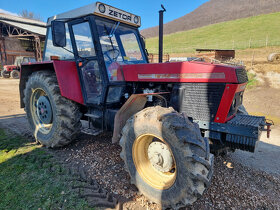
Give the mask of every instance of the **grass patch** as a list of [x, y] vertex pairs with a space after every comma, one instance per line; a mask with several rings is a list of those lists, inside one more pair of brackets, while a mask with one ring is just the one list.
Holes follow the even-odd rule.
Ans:
[[[266, 46], [279, 46], [280, 44], [279, 34], [280, 28], [280, 12], [274, 13], [256, 16], [225, 22], [215, 24], [191, 30], [164, 35], [164, 53], [179, 53], [194, 52], [194, 49], [199, 48], [233, 49], [239, 49], [256, 48]], [[147, 47], [148, 51], [152, 53], [157, 53], [158, 49], [158, 37], [146, 39]]]
[[248, 76], [248, 81], [247, 88], [250, 89], [258, 85], [258, 81], [256, 77], [256, 74], [248, 72], [247, 74]]
[[60, 164], [56, 163], [55, 159], [42, 148], [38, 144], [32, 143], [21, 137], [12, 137], [0, 129], [0, 209], [90, 209], [86, 201], [79, 197], [78, 193], [72, 190], [73, 179]]

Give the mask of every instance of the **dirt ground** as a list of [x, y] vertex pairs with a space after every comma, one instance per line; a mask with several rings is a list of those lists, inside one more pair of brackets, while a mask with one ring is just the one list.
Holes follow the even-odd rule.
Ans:
[[[187, 209], [210, 209], [215, 208], [219, 209], [229, 208], [242, 209], [247, 208], [252, 209], [280, 209], [280, 166], [279, 162], [280, 150], [280, 90], [275, 87], [265, 85], [245, 91], [244, 104], [249, 113], [257, 115], [266, 115], [275, 122], [270, 140], [263, 135], [255, 153], [243, 152], [239, 150], [225, 157], [219, 157], [215, 158], [215, 171], [211, 186], [204, 196]], [[73, 165], [82, 166], [86, 170], [87, 174], [99, 184], [107, 191], [113, 194], [122, 204], [122, 209], [160, 209], [157, 205], [151, 203], [143, 196], [137, 194], [137, 190], [129, 181], [129, 175], [124, 169], [124, 164], [119, 155], [121, 148], [117, 145], [111, 145], [111, 133], [105, 133], [94, 137], [84, 134], [80, 136], [77, 140], [67, 147], [53, 151], [62, 160]], [[24, 110], [19, 108], [19, 101], [18, 80], [0, 78], [0, 127], [9, 129], [21, 135], [32, 138], [27, 120], [25, 116]]]

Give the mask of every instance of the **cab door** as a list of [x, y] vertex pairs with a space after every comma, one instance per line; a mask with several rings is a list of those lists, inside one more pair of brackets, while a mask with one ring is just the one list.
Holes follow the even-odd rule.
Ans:
[[100, 66], [100, 62], [98, 62], [98, 58], [96, 52], [96, 48], [94, 38], [92, 32], [91, 17], [87, 18], [83, 18], [69, 22], [68, 26], [70, 31], [73, 48], [81, 82], [82, 87], [83, 91], [84, 100], [87, 104], [98, 105], [103, 102], [104, 95], [103, 90], [104, 85], [104, 81]]

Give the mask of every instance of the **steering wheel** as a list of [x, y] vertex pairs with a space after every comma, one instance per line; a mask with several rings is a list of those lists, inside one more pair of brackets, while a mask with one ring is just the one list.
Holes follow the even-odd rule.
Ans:
[[104, 53], [105, 56], [109, 59], [110, 63], [112, 63], [116, 61], [120, 54], [120, 51], [118, 49], [114, 48], [115, 49], [111, 49], [105, 52]]

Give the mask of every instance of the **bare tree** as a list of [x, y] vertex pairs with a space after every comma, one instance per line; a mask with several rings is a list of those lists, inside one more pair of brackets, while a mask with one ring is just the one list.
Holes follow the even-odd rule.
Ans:
[[42, 19], [40, 15], [38, 14], [34, 14], [36, 13], [26, 10], [28, 9], [24, 9], [19, 13], [17, 14], [20, 16], [26, 18], [37, 20], [42, 21]]

